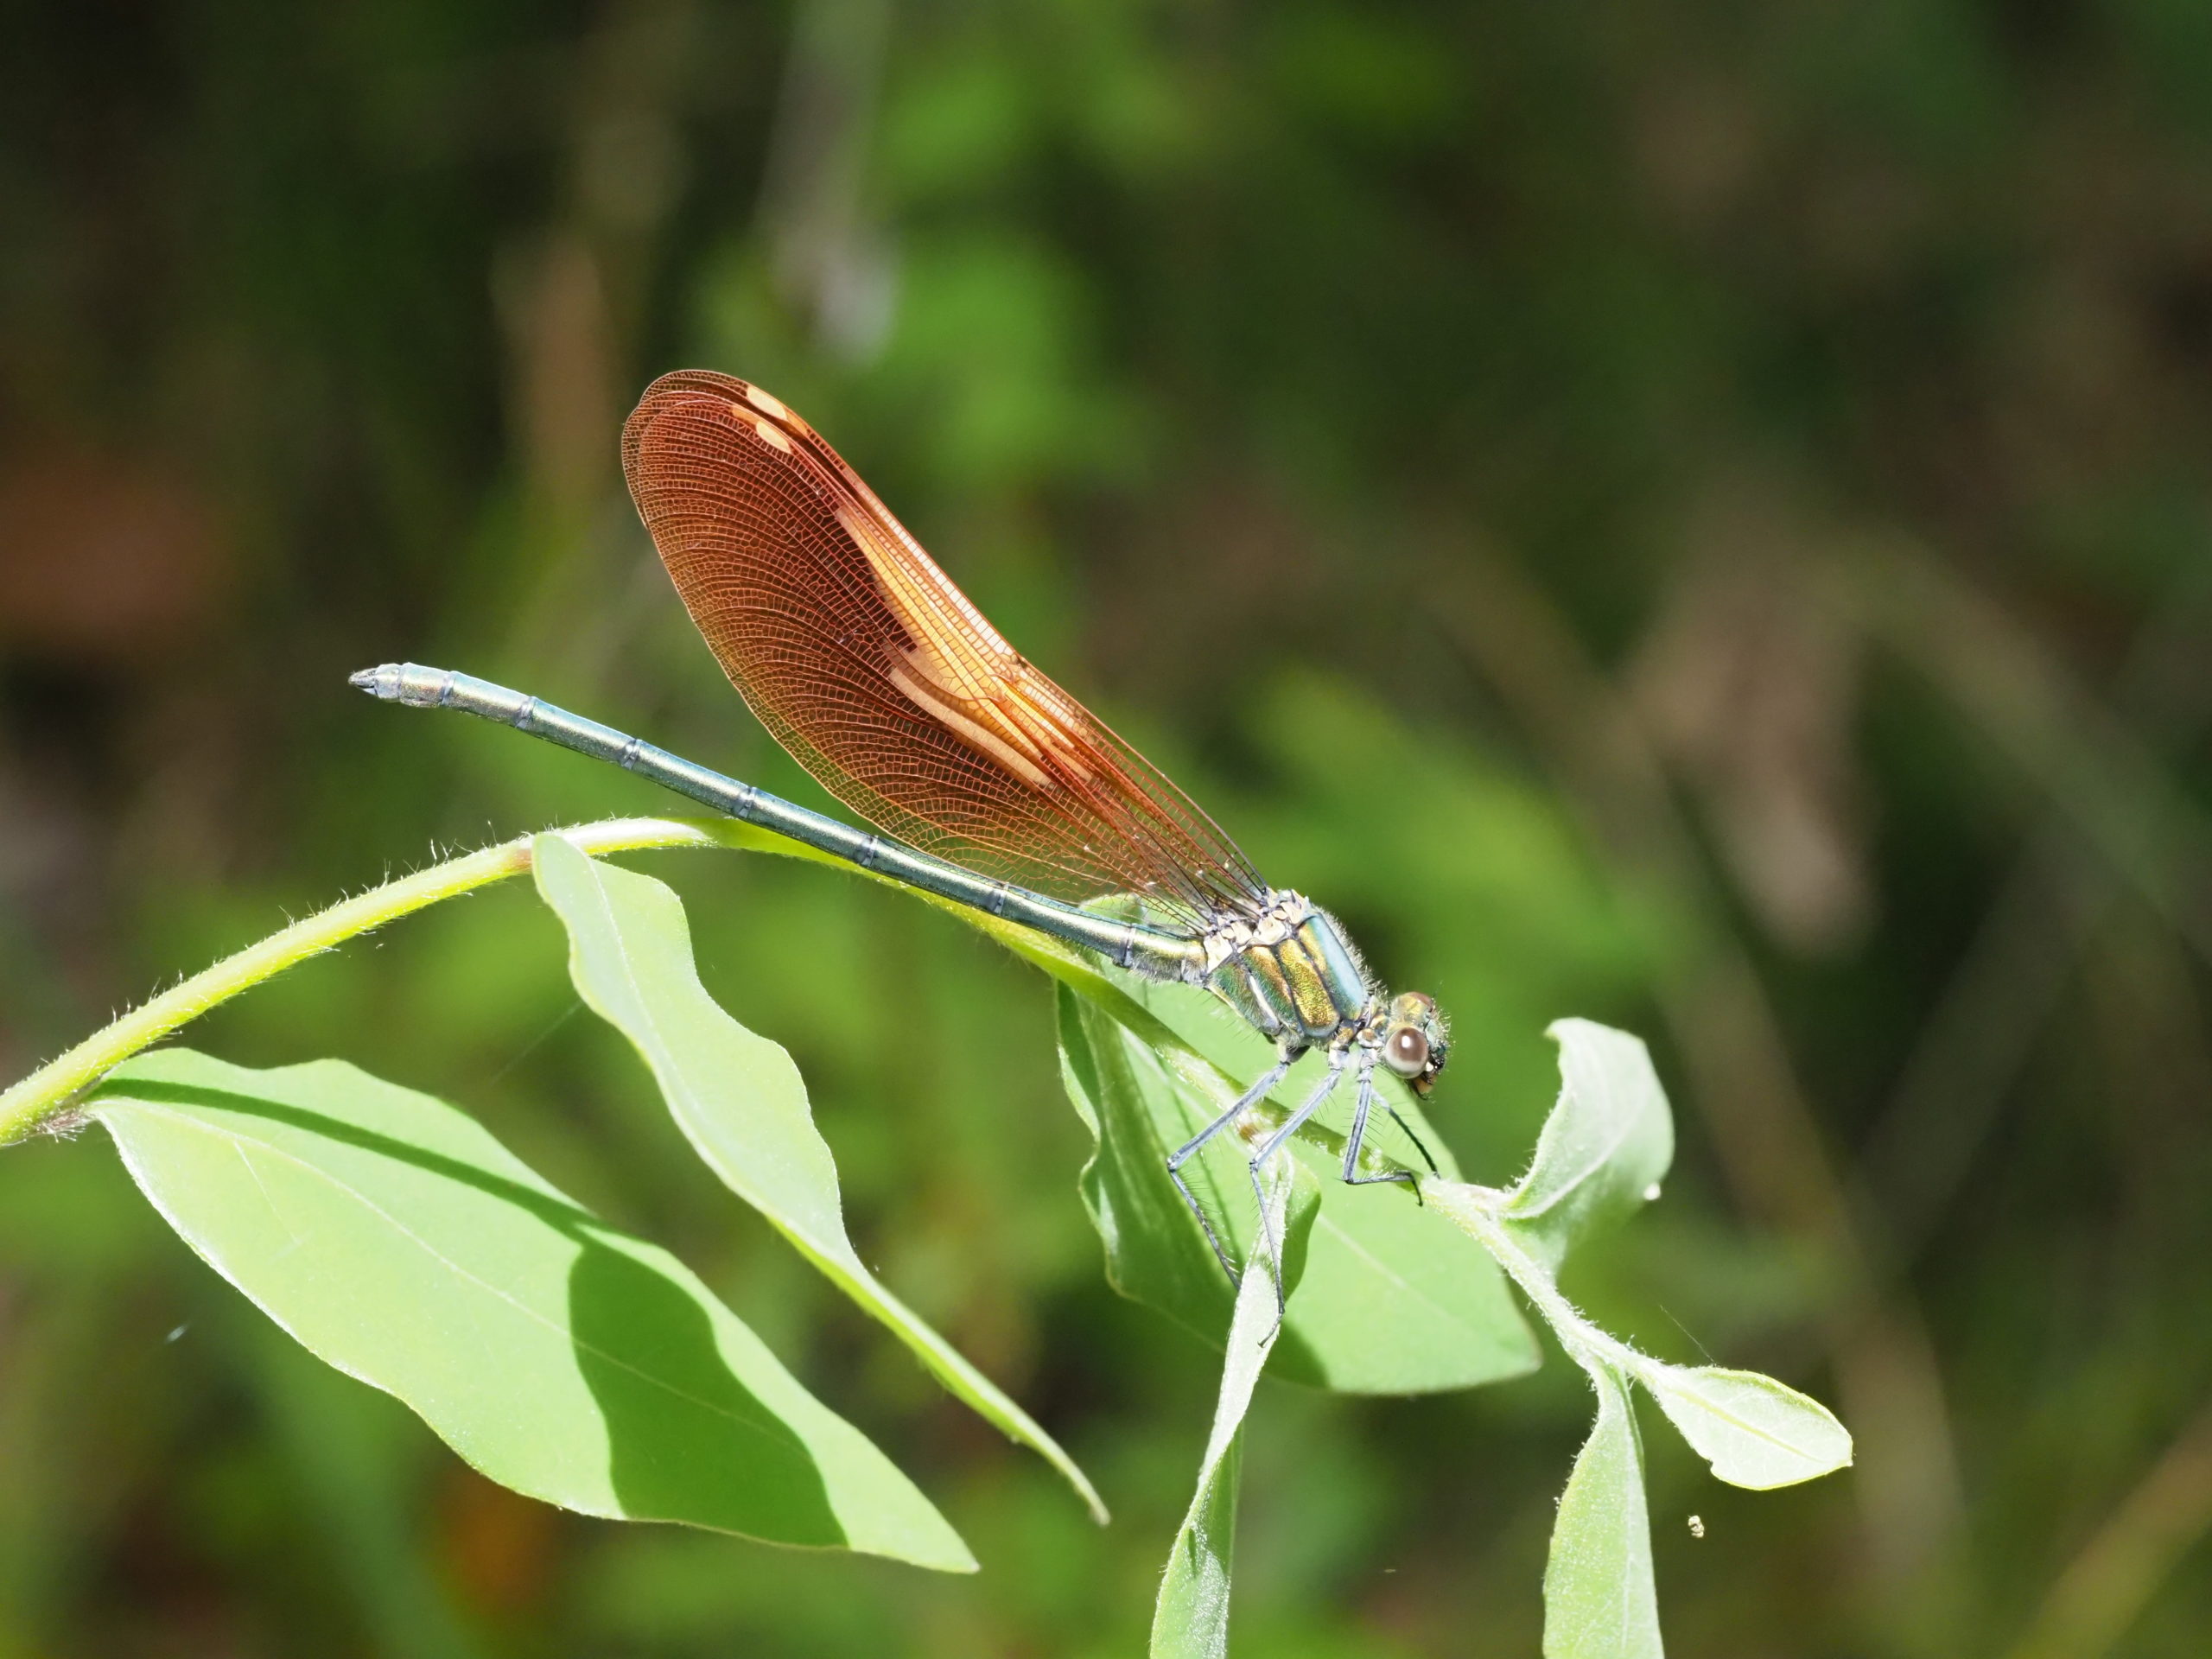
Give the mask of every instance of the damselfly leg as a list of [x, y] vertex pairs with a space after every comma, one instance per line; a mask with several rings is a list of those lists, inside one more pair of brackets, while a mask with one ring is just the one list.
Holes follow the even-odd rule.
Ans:
[[1205, 1211], [1180, 1175], [1181, 1167], [1251, 1107], [1265, 1097], [1306, 1052], [1304, 1046], [1281, 1048], [1277, 1064], [1258, 1079], [1230, 1106], [1167, 1158], [1166, 1170], [1181, 1196], [1198, 1222], [1218, 1261], [1233, 1282], [1239, 1272], [1220, 1242]]
[[[1350, 1185], [1403, 1181], [1419, 1192], [1418, 1177], [1411, 1171], [1395, 1170], [1375, 1176], [1359, 1173], [1358, 1161], [1376, 1094], [1373, 1074], [1377, 1058], [1371, 1053], [1363, 1056], [1358, 1074], [1358, 1095], [1343, 1160], [1342, 1179]], [[1441, 1173], [1424, 1143], [1386, 1098], [1384, 1109], [1423, 1158], [1432, 1174]]]
[[[1284, 1048], [1277, 1062], [1230, 1106], [1168, 1158], [1167, 1171], [1232, 1283], [1240, 1279], [1239, 1270], [1222, 1243], [1207, 1213], [1181, 1175], [1182, 1166], [1277, 1085], [1306, 1050]], [[1328, 1102], [1352, 1060], [1351, 1046], [1344, 1043], [1330, 1050], [1327, 1071], [1299, 1107], [1251, 1153], [1247, 1166], [1261, 1217], [1262, 1245], [1275, 1261], [1279, 1318], [1286, 1298], [1279, 1242], [1268, 1222], [1262, 1173], [1268, 1160]], [[1344, 1158], [1342, 1178], [1349, 1185], [1402, 1181], [1418, 1189], [1418, 1178], [1412, 1171], [1398, 1170], [1375, 1176], [1360, 1173], [1359, 1158], [1376, 1096], [1374, 1073], [1381, 1056], [1372, 1048], [1361, 1049], [1357, 1065], [1357, 1097]], [[1434, 1173], [1438, 1168], [1419, 1136], [1385, 1097], [1382, 1105]]]
[[[1349, 1047], [1340, 1045], [1329, 1051], [1327, 1073], [1315, 1086], [1303, 1103], [1250, 1155], [1249, 1171], [1258, 1209], [1262, 1242], [1275, 1265], [1274, 1282], [1278, 1301], [1278, 1323], [1285, 1314], [1287, 1297], [1281, 1245], [1268, 1223], [1262, 1171], [1268, 1159], [1326, 1102], [1339, 1083], [1349, 1058]], [[1372, 1058], [1363, 1061], [1363, 1077], [1372, 1066]]]

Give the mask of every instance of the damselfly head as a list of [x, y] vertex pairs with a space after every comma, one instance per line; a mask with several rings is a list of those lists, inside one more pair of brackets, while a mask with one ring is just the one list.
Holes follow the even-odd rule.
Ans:
[[1392, 1071], [1408, 1081], [1418, 1095], [1427, 1095], [1446, 1061], [1449, 1044], [1445, 1019], [1433, 999], [1417, 991], [1398, 995], [1390, 1004], [1382, 1044], [1382, 1063]]

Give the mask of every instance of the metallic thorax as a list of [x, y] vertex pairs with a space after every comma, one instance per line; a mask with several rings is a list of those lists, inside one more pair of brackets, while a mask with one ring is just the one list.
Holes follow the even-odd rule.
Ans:
[[1269, 1038], [1304, 1046], [1351, 1033], [1372, 1019], [1379, 999], [1370, 976], [1335, 918], [1295, 892], [1274, 891], [1258, 918], [1230, 920], [1206, 933], [1205, 984], [1255, 1028]]
[[1357, 1045], [1364, 1069], [1379, 1063], [1425, 1095], [1443, 1067], [1449, 1048], [1446, 1025], [1433, 998], [1414, 991], [1392, 996], [1376, 982], [1336, 918], [1294, 891], [1271, 890], [1256, 917], [1223, 919], [1201, 936], [1202, 961], [1174, 976], [1203, 985], [1289, 1056], [1321, 1046], [1340, 1057]]

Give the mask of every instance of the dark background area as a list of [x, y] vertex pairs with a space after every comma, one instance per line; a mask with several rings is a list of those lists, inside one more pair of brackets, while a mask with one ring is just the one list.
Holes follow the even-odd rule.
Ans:
[[[1853, 1471], [1768, 1496], [1720, 1488], [1667, 1433], [1648, 1436], [1662, 1622], [1681, 1655], [2201, 1656], [2212, 1643], [2212, 10], [2187, 0], [1885, 0], [1772, 6], [1230, 3], [423, 0], [307, 6], [10, 3], [0, 21], [0, 1075], [13, 1078], [171, 978], [438, 849], [668, 803], [634, 781], [493, 729], [373, 707], [344, 675], [402, 657], [497, 677], [815, 803], [692, 636], [619, 486], [614, 433], [652, 374], [712, 365], [765, 384], [826, 432], [1007, 633], [1205, 802], [1269, 875], [1338, 909], [1389, 980], [1438, 994], [1459, 1039], [1432, 1114], [1479, 1179], [1510, 1179], [1555, 1086], [1543, 1024], [1572, 1012], [1644, 1033], [1675, 1098], [1682, 1148], [1665, 1199], [1569, 1271], [1574, 1297], [1662, 1357], [1764, 1368], [1830, 1402], [1859, 1438]], [[920, 1478], [985, 1563], [973, 1580], [557, 1514], [471, 1475], [401, 1408], [308, 1360], [161, 1227], [97, 1135], [0, 1156], [0, 1655], [1116, 1655], [1136, 1652], [1211, 1410], [1213, 1356], [1108, 1290], [1073, 1186], [1085, 1135], [1058, 1092], [1046, 983], [920, 906], [816, 869], [689, 853], [650, 861], [688, 897], [709, 984], [806, 1071], [865, 1255], [1085, 1462], [1118, 1517], [1096, 1532], [1046, 1470], [963, 1413], [695, 1165], [620, 1039], [575, 1013], [555, 924], [514, 888], [406, 922], [232, 1004], [188, 1039], [249, 1065], [337, 1055], [463, 1104], [569, 1192], [684, 1255], [807, 1380]], [[1458, 1397], [1361, 1402], [1262, 1384], [1248, 1463], [1235, 1641], [1249, 1656], [1534, 1654], [1545, 1536], [1591, 1402], [1556, 1355], [1540, 1376]]]

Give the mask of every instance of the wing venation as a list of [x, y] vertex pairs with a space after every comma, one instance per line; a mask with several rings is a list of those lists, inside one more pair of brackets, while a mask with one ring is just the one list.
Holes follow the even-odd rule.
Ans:
[[1231, 841], [1169, 780], [1010, 646], [843, 461], [805, 422], [766, 392], [729, 376], [688, 370], [654, 382], [625, 425], [622, 460], [632, 498], [692, 619], [734, 684], [772, 735], [845, 805], [882, 832], [974, 872], [1072, 901], [1129, 893], [1197, 927], [1224, 912], [1250, 913], [1264, 900], [1264, 886]]

